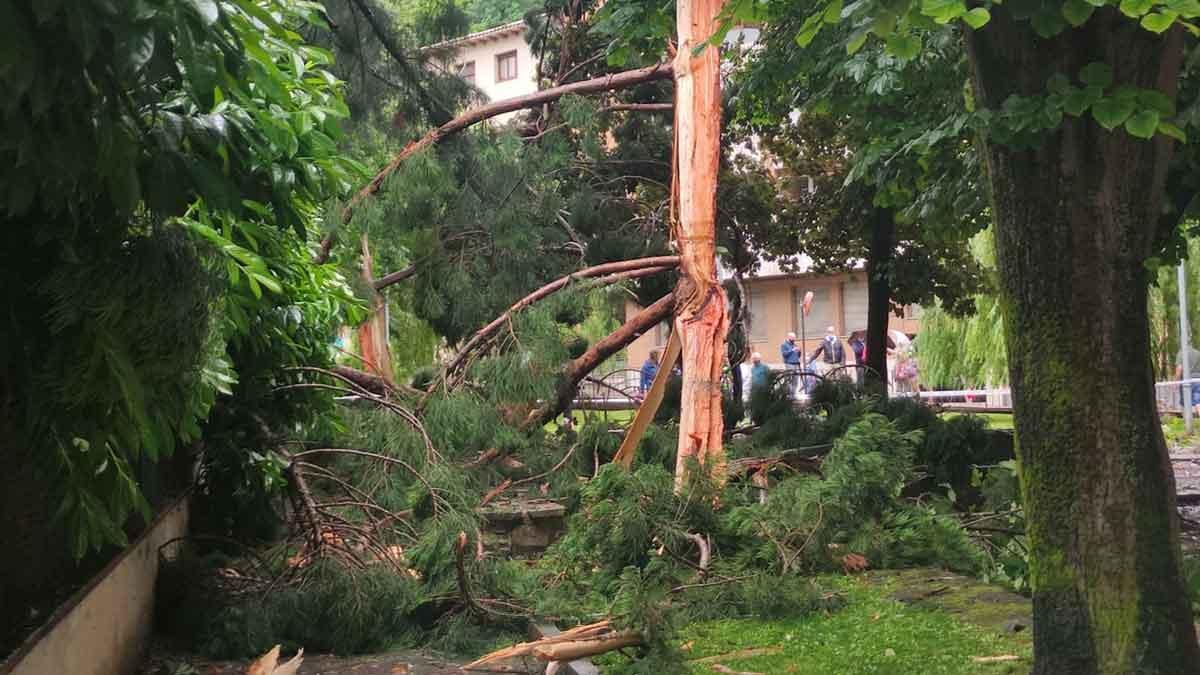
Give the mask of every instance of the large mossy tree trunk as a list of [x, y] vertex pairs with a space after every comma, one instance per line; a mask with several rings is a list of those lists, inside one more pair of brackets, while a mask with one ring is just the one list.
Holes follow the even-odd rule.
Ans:
[[[1106, 131], [1089, 116], [1067, 118], [1026, 150], [993, 142], [984, 146], [996, 217], [996, 240], [1031, 560], [1034, 613], [1035, 673], [1049, 675], [1084, 673], [1190, 673], [1200, 666], [1200, 656], [1183, 579], [1173, 474], [1158, 419], [1150, 358], [1146, 258], [1151, 255], [1172, 143], [1160, 135], [1152, 141], [1138, 140], [1121, 129]], [[1178, 28], [1158, 37], [1110, 7], [1099, 9], [1087, 23], [1048, 40], [1036, 37], [1027, 21], [1017, 21], [997, 5], [991, 21], [979, 31], [966, 31], [978, 104], [997, 111], [1010, 95], [1044, 96], [1048, 77], [1060, 72], [1074, 79], [1086, 64], [1099, 61], [1114, 67], [1114, 86], [1126, 84], [1174, 95], [1183, 51]]]
[[694, 460], [720, 481], [725, 475], [720, 381], [726, 354], [727, 320], [725, 294], [717, 279], [715, 230], [716, 196], [720, 150], [721, 99], [719, 49], [711, 46], [695, 51], [715, 30], [723, 0], [677, 0], [678, 49], [674, 70], [676, 79], [675, 162], [678, 172], [679, 212], [674, 239], [679, 249], [682, 275], [676, 294], [675, 328], [681, 337], [683, 374], [680, 425], [676, 473], [676, 489], [687, 483], [687, 469]]

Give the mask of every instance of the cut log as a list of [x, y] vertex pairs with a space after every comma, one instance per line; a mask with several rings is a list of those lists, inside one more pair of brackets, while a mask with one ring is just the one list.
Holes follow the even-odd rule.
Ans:
[[533, 655], [543, 661], [570, 661], [597, 655], [623, 648], [640, 644], [642, 640], [640, 635], [635, 632], [626, 631], [612, 634], [598, 638], [570, 641], [533, 647]]

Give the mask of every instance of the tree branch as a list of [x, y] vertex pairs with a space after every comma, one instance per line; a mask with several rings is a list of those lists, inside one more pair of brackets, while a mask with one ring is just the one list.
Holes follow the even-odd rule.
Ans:
[[352, 5], [356, 7], [366, 20], [372, 32], [380, 42], [384, 49], [393, 59], [404, 73], [405, 78], [416, 93], [426, 114], [435, 121], [449, 116], [449, 112], [445, 105], [435, 99], [423, 87], [418, 84], [420, 77], [410, 60], [393, 40], [385, 27], [364, 0], [350, 0]]
[[610, 284], [626, 279], [658, 273], [677, 266], [679, 261], [678, 256], [659, 256], [607, 263], [584, 269], [565, 276], [545, 285], [512, 305], [508, 310], [475, 333], [459, 351], [446, 369], [447, 376], [462, 367], [470, 353], [490, 340], [498, 330], [508, 322], [512, 314], [541, 300], [565, 287], [574, 281], [596, 277], [603, 277], [596, 281], [600, 284]]
[[402, 269], [388, 274], [373, 280], [372, 285], [377, 292], [387, 287], [414, 276], [418, 272], [415, 264]]
[[672, 315], [674, 311], [675, 295], [673, 291], [641, 311], [615, 331], [589, 347], [586, 352], [565, 366], [554, 398], [530, 413], [523, 424], [524, 428], [532, 428], [544, 424], [565, 410], [574, 398], [580, 382], [606, 359], [631, 343], [641, 335]]
[[674, 110], [674, 103], [621, 103], [600, 107], [599, 112], [615, 112], [619, 111], [640, 112], [669, 112]]
[[396, 171], [410, 156], [480, 122], [505, 113], [535, 107], [558, 99], [567, 94], [581, 95], [621, 89], [647, 82], [674, 78], [674, 72], [671, 64], [658, 64], [649, 67], [607, 75], [600, 77], [550, 88], [529, 94], [499, 101], [471, 110], [430, 131], [422, 137], [408, 144], [352, 198], [343, 211], [343, 222], [348, 222], [356, 206], [366, 198], [378, 192], [386, 178]]

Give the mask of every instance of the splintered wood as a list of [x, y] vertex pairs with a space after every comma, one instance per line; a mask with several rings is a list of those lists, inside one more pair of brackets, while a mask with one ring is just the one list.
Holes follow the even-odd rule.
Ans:
[[640, 635], [630, 631], [615, 631], [608, 619], [596, 623], [579, 626], [555, 635], [495, 651], [463, 667], [463, 670], [494, 670], [494, 666], [510, 659], [532, 656], [544, 662], [571, 661], [642, 643]]
[[718, 482], [725, 479], [720, 379], [725, 356], [725, 341], [728, 328], [725, 297], [717, 277], [715, 232], [716, 194], [720, 152], [720, 114], [721, 110], [719, 49], [708, 45], [695, 53], [715, 30], [723, 0], [678, 0], [677, 5], [678, 44], [674, 66], [676, 81], [675, 156], [678, 219], [673, 235], [680, 254], [682, 276], [676, 294], [675, 330], [681, 337], [683, 374], [680, 429], [676, 470], [676, 490], [687, 484], [687, 471], [692, 462], [699, 462]]
[[297, 675], [298, 670], [303, 661], [304, 650], [300, 649], [292, 659], [282, 664], [278, 663], [282, 645], [277, 645], [249, 665], [245, 675]]

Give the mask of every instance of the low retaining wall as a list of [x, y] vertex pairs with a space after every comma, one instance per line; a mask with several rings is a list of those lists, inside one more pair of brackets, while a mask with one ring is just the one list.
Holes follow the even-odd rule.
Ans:
[[187, 533], [188, 503], [186, 495], [164, 509], [137, 539], [88, 583], [52, 614], [46, 623], [32, 634], [0, 666], [0, 675], [123, 675], [135, 672], [152, 629], [155, 584], [158, 572], [160, 546]]

